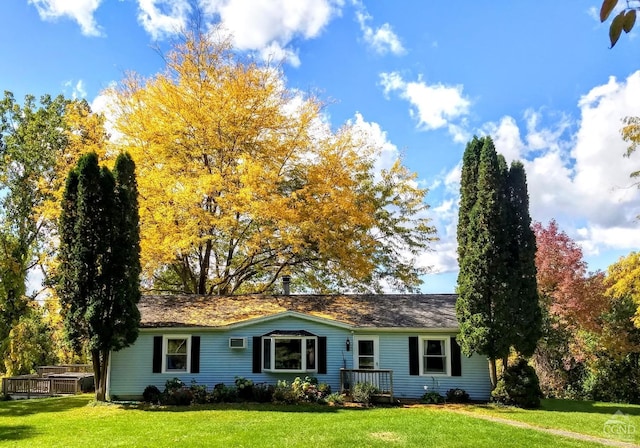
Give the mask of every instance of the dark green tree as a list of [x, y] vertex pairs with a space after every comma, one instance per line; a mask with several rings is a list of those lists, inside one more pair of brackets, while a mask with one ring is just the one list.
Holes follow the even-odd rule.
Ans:
[[508, 293], [505, 281], [508, 257], [505, 251], [505, 238], [506, 218], [504, 198], [504, 188], [505, 182], [493, 143], [490, 137], [484, 137], [481, 150], [478, 175], [476, 200], [468, 217], [467, 232], [464, 242], [463, 256], [459, 258], [460, 272], [458, 278], [458, 297], [456, 308], [460, 329], [458, 337], [463, 353], [469, 355], [476, 353], [486, 355], [489, 360], [490, 379], [494, 388], [497, 382], [496, 360], [507, 356], [511, 345], [509, 323], [512, 317], [508, 315]]
[[471, 215], [471, 211], [477, 199], [477, 192], [478, 174], [480, 159], [480, 154], [484, 140], [474, 136], [472, 140], [466, 146], [463, 156], [460, 190], [459, 218], [457, 227], [458, 255], [459, 259], [464, 258], [465, 252], [467, 245], [467, 238], [469, 226], [469, 220]]
[[458, 229], [458, 244], [459, 264], [457, 314], [460, 325], [459, 341], [463, 352], [468, 355], [478, 353], [488, 356], [491, 382], [494, 388], [497, 382], [496, 360], [501, 358], [505, 369], [511, 348], [526, 356], [530, 356], [534, 351], [541, 332], [541, 312], [538, 304], [535, 259], [536, 247], [529, 214], [526, 178], [522, 164], [516, 161], [509, 170], [504, 157], [496, 153], [491, 137], [475, 138], [468, 144], [463, 159], [460, 207]]
[[133, 163], [128, 156], [119, 157], [116, 167], [118, 182], [107, 168], [99, 168], [97, 155], [91, 152], [80, 159], [77, 166], [68, 177], [62, 207], [59, 230], [61, 237], [58, 291], [60, 298], [67, 337], [76, 350], [85, 344], [89, 347], [93, 363], [96, 387], [96, 399], [101, 401], [105, 399], [109, 352], [120, 350], [136, 340], [140, 316], [136, 306], [140, 298], [139, 285], [139, 245], [137, 209], [137, 193]]
[[513, 347], [517, 352], [526, 357], [532, 356], [542, 333], [542, 313], [537, 289], [537, 271], [535, 261], [537, 247], [535, 235], [531, 225], [531, 220], [529, 212], [529, 201], [525, 170], [522, 162], [516, 161], [511, 164], [507, 178], [508, 214], [510, 243], [510, 257], [508, 277], [510, 296], [509, 306], [513, 317]]

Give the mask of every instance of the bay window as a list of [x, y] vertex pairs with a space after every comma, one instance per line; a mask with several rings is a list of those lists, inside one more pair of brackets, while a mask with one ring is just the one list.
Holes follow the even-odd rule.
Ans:
[[281, 331], [271, 333], [262, 337], [263, 348], [262, 353], [263, 369], [269, 371], [302, 372], [317, 371], [317, 337], [306, 331], [300, 331], [290, 332]]

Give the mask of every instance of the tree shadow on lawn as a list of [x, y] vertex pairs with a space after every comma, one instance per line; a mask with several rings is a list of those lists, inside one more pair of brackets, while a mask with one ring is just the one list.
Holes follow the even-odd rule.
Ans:
[[518, 407], [502, 406], [489, 403], [473, 405], [478, 408], [484, 408], [506, 414], [514, 411], [518, 412], [529, 411], [541, 411], [556, 412], [601, 414], [611, 416], [619, 410], [625, 415], [640, 416], [640, 406], [623, 403], [607, 403], [591, 401], [552, 399], [544, 399], [541, 403], [541, 408], [526, 410]]
[[35, 428], [31, 426], [24, 425], [20, 425], [10, 426], [0, 425], [0, 442], [5, 441], [15, 441], [30, 438], [34, 436], [35, 432]]
[[541, 410], [553, 412], [565, 412], [588, 413], [594, 413], [608, 415], [610, 416], [619, 410], [626, 415], [640, 416], [640, 406], [623, 403], [607, 403], [591, 401], [570, 400], [552, 399], [546, 399], [542, 401]]
[[227, 403], [184, 406], [156, 405], [151, 405], [144, 403], [136, 404], [119, 404], [124, 410], [139, 410], [151, 412], [177, 412], [212, 411], [235, 411], [299, 413], [335, 413], [345, 411], [360, 411], [374, 409], [374, 407], [354, 406], [338, 406], [315, 404], [279, 404], [267, 403], [263, 404], [257, 403]]
[[48, 398], [27, 399], [13, 400], [0, 403], [0, 417], [5, 417], [22, 416], [36, 414], [58, 412], [62, 412], [77, 408], [85, 407], [93, 398], [93, 396], [83, 395], [71, 396]]

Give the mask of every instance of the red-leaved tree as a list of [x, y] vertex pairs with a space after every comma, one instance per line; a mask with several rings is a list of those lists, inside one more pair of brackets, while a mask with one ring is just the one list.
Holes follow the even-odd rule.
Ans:
[[601, 316], [608, 306], [608, 301], [605, 297], [604, 277], [602, 273], [588, 274], [582, 251], [575, 241], [560, 229], [554, 219], [545, 228], [540, 222], [533, 224], [537, 247], [536, 260], [538, 289], [543, 311], [543, 335], [534, 357], [534, 362], [543, 390], [550, 395], [564, 394], [567, 389], [579, 388], [585, 362], [590, 355], [585, 338], [588, 334], [599, 333], [601, 329]]
[[589, 275], [587, 271], [587, 265], [583, 258], [582, 249], [564, 232], [559, 230], [556, 221], [552, 220], [546, 228], [539, 221], [534, 224], [537, 247], [536, 260], [538, 289], [542, 301], [549, 314], [555, 318], [556, 324], [571, 329], [578, 328], [591, 331], [597, 331], [599, 326], [598, 318], [607, 307], [607, 302], [604, 298], [604, 288], [601, 283], [604, 274], [598, 273]]

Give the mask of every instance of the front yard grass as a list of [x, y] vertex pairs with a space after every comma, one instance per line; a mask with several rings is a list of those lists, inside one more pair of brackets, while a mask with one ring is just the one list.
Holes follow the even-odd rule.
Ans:
[[[614, 438], [609, 431], [613, 428], [612, 423], [618, 421], [630, 429], [629, 434], [622, 434], [617, 439], [624, 439], [634, 442], [640, 442], [640, 406], [626, 404], [571, 400], [544, 399], [539, 410], [525, 410], [517, 408], [500, 406], [491, 404], [468, 406], [459, 408], [467, 412], [478, 413], [518, 421], [545, 428], [560, 429], [605, 438]], [[639, 434], [635, 434], [636, 430]]]
[[591, 447], [600, 445], [555, 436], [533, 430], [512, 427], [448, 411], [440, 407], [378, 408], [366, 409], [308, 405], [287, 406], [243, 404], [141, 409], [92, 403], [92, 395], [0, 402], [0, 445], [15, 447], [226, 447], [375, 447], [389, 446], [412, 447], [493, 447], [501, 441], [513, 446]]

